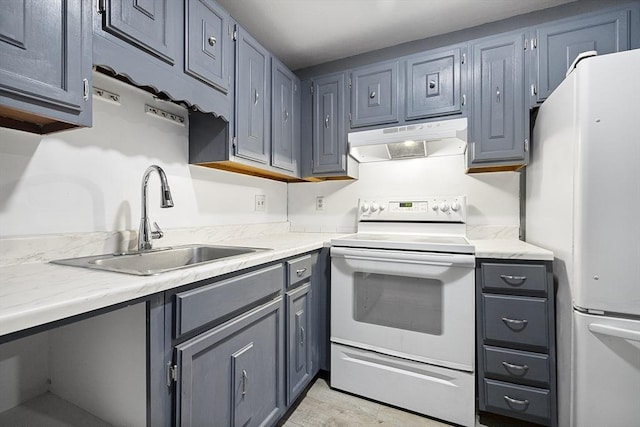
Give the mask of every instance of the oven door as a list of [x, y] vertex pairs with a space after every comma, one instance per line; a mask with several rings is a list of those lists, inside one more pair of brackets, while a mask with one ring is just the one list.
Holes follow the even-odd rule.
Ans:
[[475, 325], [474, 275], [475, 257], [471, 255], [332, 247], [331, 255], [331, 341], [336, 343], [461, 370], [473, 372], [475, 349], [474, 335]]

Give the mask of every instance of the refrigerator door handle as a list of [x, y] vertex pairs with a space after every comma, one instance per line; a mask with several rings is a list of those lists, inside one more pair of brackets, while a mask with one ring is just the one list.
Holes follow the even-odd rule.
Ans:
[[628, 329], [621, 328], [600, 324], [594, 323], [588, 324], [588, 328], [591, 332], [620, 338], [628, 340], [640, 342], [640, 331], [636, 331]]

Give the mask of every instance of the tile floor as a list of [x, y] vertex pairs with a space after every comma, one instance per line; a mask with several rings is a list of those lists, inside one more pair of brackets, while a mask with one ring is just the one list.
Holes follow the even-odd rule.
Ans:
[[[282, 427], [318, 427], [322, 426], [343, 427], [379, 426], [384, 427], [446, 427], [452, 425], [441, 421], [405, 411], [346, 393], [331, 389], [328, 384], [328, 380], [322, 377], [317, 377], [305, 396], [281, 424]], [[476, 427], [493, 427], [532, 426], [532, 424], [520, 422], [500, 417], [490, 418], [484, 416], [476, 421]]]

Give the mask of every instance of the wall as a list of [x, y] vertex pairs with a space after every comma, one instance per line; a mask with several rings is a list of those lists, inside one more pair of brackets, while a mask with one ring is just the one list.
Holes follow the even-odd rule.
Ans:
[[[392, 196], [443, 196], [466, 195], [468, 199], [468, 225], [496, 225], [519, 226], [519, 172], [498, 172], [478, 174], [465, 174], [465, 155], [452, 156], [392, 161], [360, 164], [360, 179], [356, 181], [331, 181], [319, 183], [304, 183], [288, 184], [288, 211], [292, 231], [354, 232], [356, 224], [356, 206], [360, 197], [371, 198], [377, 195]], [[315, 202], [317, 196], [325, 196], [325, 207], [323, 211], [316, 211]]]
[[[93, 98], [94, 116], [92, 128], [70, 130], [45, 137], [7, 129], [0, 129], [0, 237], [24, 235], [78, 232], [136, 230], [139, 226], [141, 177], [150, 164], [159, 164], [166, 171], [176, 207], [169, 209], [159, 209], [159, 180], [156, 174], [152, 175], [149, 184], [149, 217], [164, 229], [226, 224], [242, 224], [286, 221], [286, 183], [188, 165], [188, 125], [183, 126], [144, 113], [144, 105], [148, 104], [187, 117], [187, 110], [177, 105], [155, 99], [151, 94], [94, 72], [94, 86], [122, 95], [120, 105]], [[267, 195], [266, 212], [255, 212], [254, 207], [255, 194]]]

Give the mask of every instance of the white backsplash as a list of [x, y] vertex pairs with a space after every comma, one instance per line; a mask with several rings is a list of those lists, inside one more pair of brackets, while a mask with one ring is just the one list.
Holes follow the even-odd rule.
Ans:
[[[490, 225], [517, 229], [519, 222], [519, 174], [515, 172], [498, 172], [474, 174], [465, 174], [465, 155], [453, 155], [451, 156], [370, 163], [359, 164], [360, 179], [356, 181], [330, 181], [319, 183], [297, 183], [288, 185], [288, 217], [292, 231], [305, 232], [354, 232], [356, 227], [356, 208], [359, 197], [374, 198], [378, 196], [449, 196], [466, 195], [468, 206], [467, 226]], [[316, 210], [316, 196], [324, 196], [324, 210]]]
[[[282, 222], [287, 220], [287, 183], [188, 165], [188, 110], [175, 104], [158, 100], [149, 93], [94, 72], [94, 86], [120, 94], [120, 105], [93, 98], [93, 128], [76, 129], [45, 136], [0, 128], [0, 237], [57, 233], [112, 232], [137, 229], [139, 224], [141, 177], [150, 164], [160, 165], [167, 174], [175, 205], [172, 209], [159, 209], [159, 178], [153, 173], [149, 183], [149, 217], [164, 229], [219, 225]], [[184, 126], [145, 113], [145, 103], [187, 118]], [[255, 194], [265, 194], [267, 200], [265, 212], [255, 212]]]

